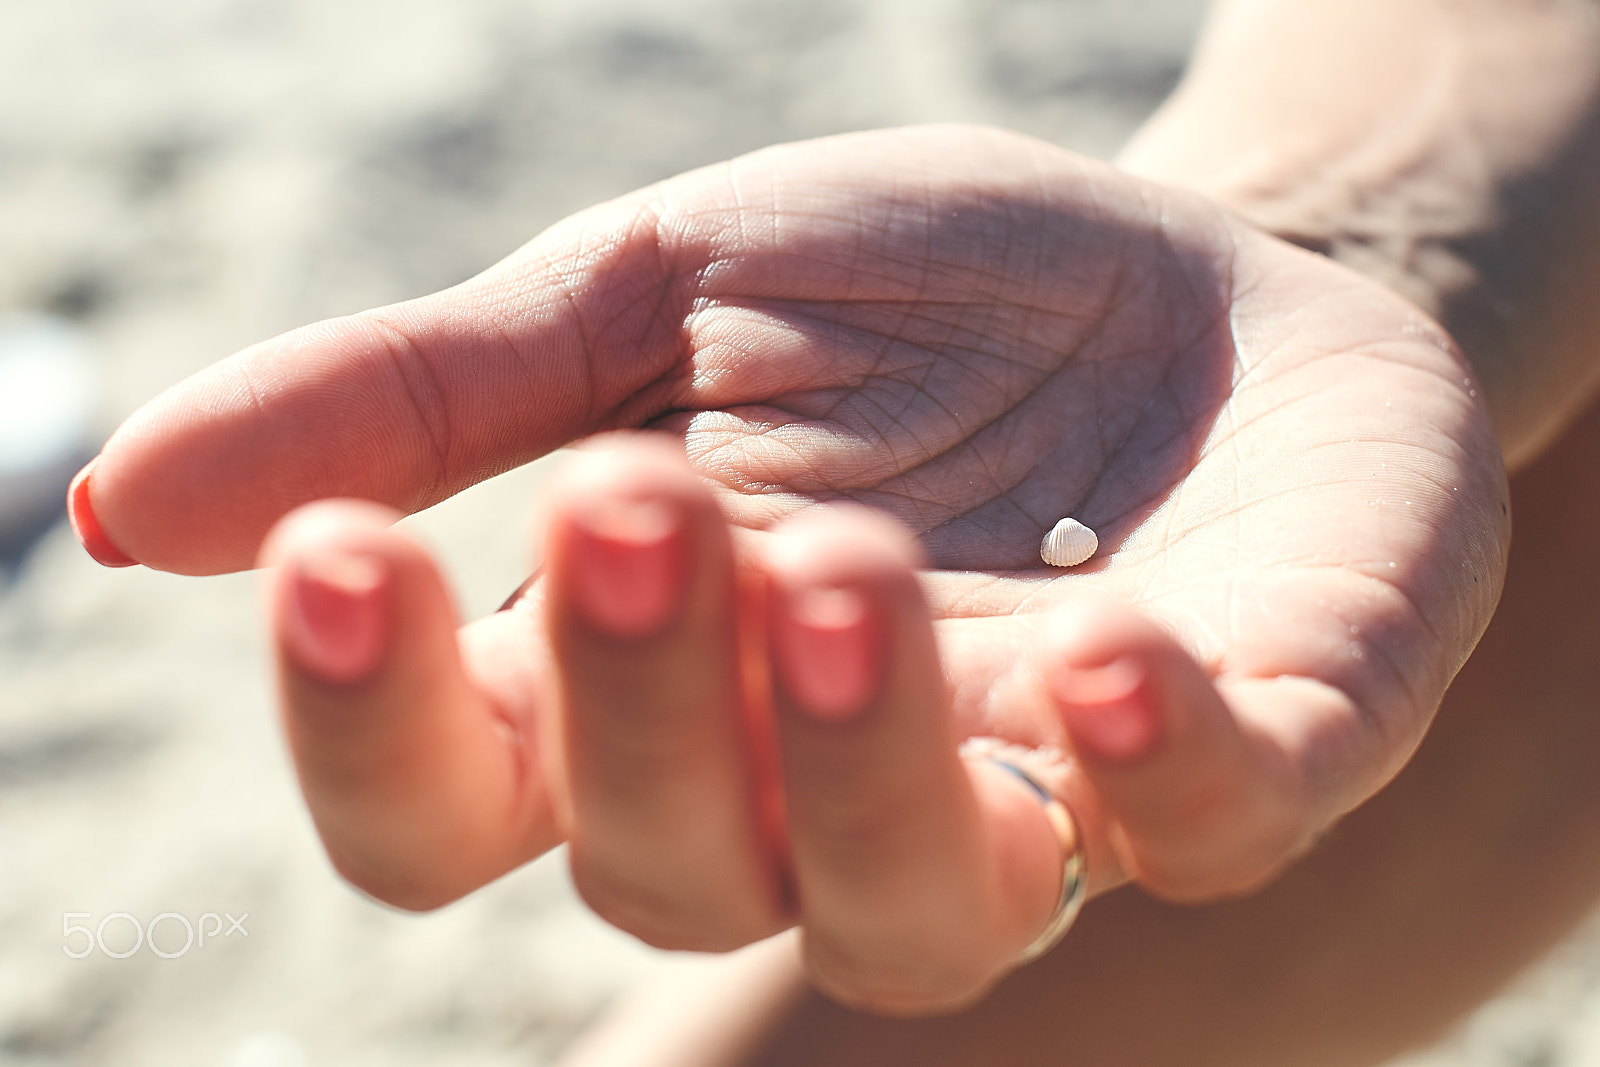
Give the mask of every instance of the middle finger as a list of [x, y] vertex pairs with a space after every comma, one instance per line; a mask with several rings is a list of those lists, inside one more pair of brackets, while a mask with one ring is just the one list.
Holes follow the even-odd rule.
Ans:
[[740, 594], [727, 525], [711, 495], [668, 444], [619, 435], [577, 455], [554, 486], [546, 555], [547, 615], [558, 680], [561, 736], [549, 747], [561, 757], [567, 783], [555, 793], [566, 800], [571, 868], [579, 893], [602, 918], [661, 948], [727, 950], [778, 932], [789, 920], [762, 799], [753, 721], [744, 710], [736, 619]]

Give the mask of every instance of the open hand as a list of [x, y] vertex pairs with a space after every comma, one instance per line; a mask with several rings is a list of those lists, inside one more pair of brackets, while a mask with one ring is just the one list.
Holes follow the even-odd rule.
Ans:
[[[1257, 887], [1400, 769], [1496, 604], [1509, 528], [1499, 453], [1468, 369], [1443, 333], [1404, 302], [1339, 267], [1253, 231], [1206, 202], [994, 130], [932, 128], [856, 135], [772, 149], [673, 179], [567, 219], [482, 276], [431, 297], [299, 330], [225, 360], [139, 411], [109, 443], [76, 496], [79, 529], [150, 566], [201, 574], [248, 566], [280, 517], [321, 497], [364, 498], [298, 510], [270, 538], [288, 728], [309, 803], [336, 865], [359, 886], [404, 907], [442, 904], [567, 839], [579, 888], [604, 917], [658, 945], [725, 949], [800, 923], [813, 976], [842, 1000], [898, 1012], [950, 1007], [986, 989], [1046, 921], [1060, 880], [1060, 848], [1038, 804], [1004, 772], [957, 757], [957, 740], [984, 733], [1073, 753], [1058, 789], [1078, 818], [1096, 890], [1132, 879], [1168, 899], [1202, 900]], [[424, 552], [387, 522], [563, 444], [614, 428], [651, 428], [680, 438], [687, 460], [629, 436], [589, 449], [559, 480], [549, 512], [543, 579], [516, 608], [457, 630], [444, 582]], [[1068, 514], [1099, 531], [1100, 556], [1068, 573], [1039, 563], [1039, 537]]]

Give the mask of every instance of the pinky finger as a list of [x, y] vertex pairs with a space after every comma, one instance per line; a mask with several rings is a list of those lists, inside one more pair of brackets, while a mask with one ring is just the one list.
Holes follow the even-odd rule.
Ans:
[[[1247, 893], [1269, 881], [1308, 846], [1324, 818], [1294, 745], [1235, 704], [1240, 694], [1219, 688], [1197, 662], [1164, 631], [1131, 607], [1094, 599], [1055, 614], [1039, 669], [1078, 763], [1094, 794], [1097, 825], [1085, 829], [1100, 836], [1127, 876], [1158, 896], [1177, 901], [1203, 901]], [[1341, 709], [1297, 706], [1330, 698], [1326, 687], [1274, 679], [1282, 722], [1335, 721]]]

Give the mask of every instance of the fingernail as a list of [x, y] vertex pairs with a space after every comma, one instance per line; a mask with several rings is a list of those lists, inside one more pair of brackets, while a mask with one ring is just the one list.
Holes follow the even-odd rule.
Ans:
[[305, 671], [327, 682], [344, 685], [360, 681], [376, 670], [385, 654], [388, 636], [385, 604], [389, 570], [383, 560], [339, 550], [332, 550], [290, 562], [286, 591], [284, 635], [290, 654]]
[[850, 589], [813, 588], [774, 595], [776, 613], [773, 623], [775, 659], [784, 689], [803, 710], [824, 721], [843, 721], [863, 712], [876, 693], [880, 676], [881, 640], [871, 606], [863, 595]]
[[105, 535], [92, 508], [90, 500], [90, 481], [97, 461], [92, 460], [74, 478], [69, 488], [67, 502], [69, 521], [81, 545], [94, 560], [104, 566], [118, 568], [136, 565], [137, 561], [118, 550]]
[[1162, 731], [1159, 709], [1147, 672], [1136, 659], [1124, 657], [1098, 668], [1067, 668], [1057, 674], [1050, 687], [1074, 748], [1081, 755], [1104, 762], [1127, 763], [1142, 759], [1155, 749]]
[[663, 628], [678, 612], [686, 581], [687, 564], [684, 525], [674, 508], [660, 502], [612, 500], [576, 517], [572, 542], [571, 577], [575, 601], [592, 626], [614, 636], [632, 638], [645, 637]]

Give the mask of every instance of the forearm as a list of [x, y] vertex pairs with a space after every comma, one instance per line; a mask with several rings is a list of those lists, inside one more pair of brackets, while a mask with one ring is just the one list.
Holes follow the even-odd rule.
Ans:
[[1581, 411], [1600, 380], [1600, 136], [1600, 7], [1590, 0], [1222, 0], [1216, 7], [1183, 86], [1126, 148], [1120, 163], [1137, 174], [1204, 192], [1271, 232], [1324, 253], [1395, 288], [1442, 322], [1459, 342], [1478, 373], [1509, 463], [1516, 467], [1531, 458]]

